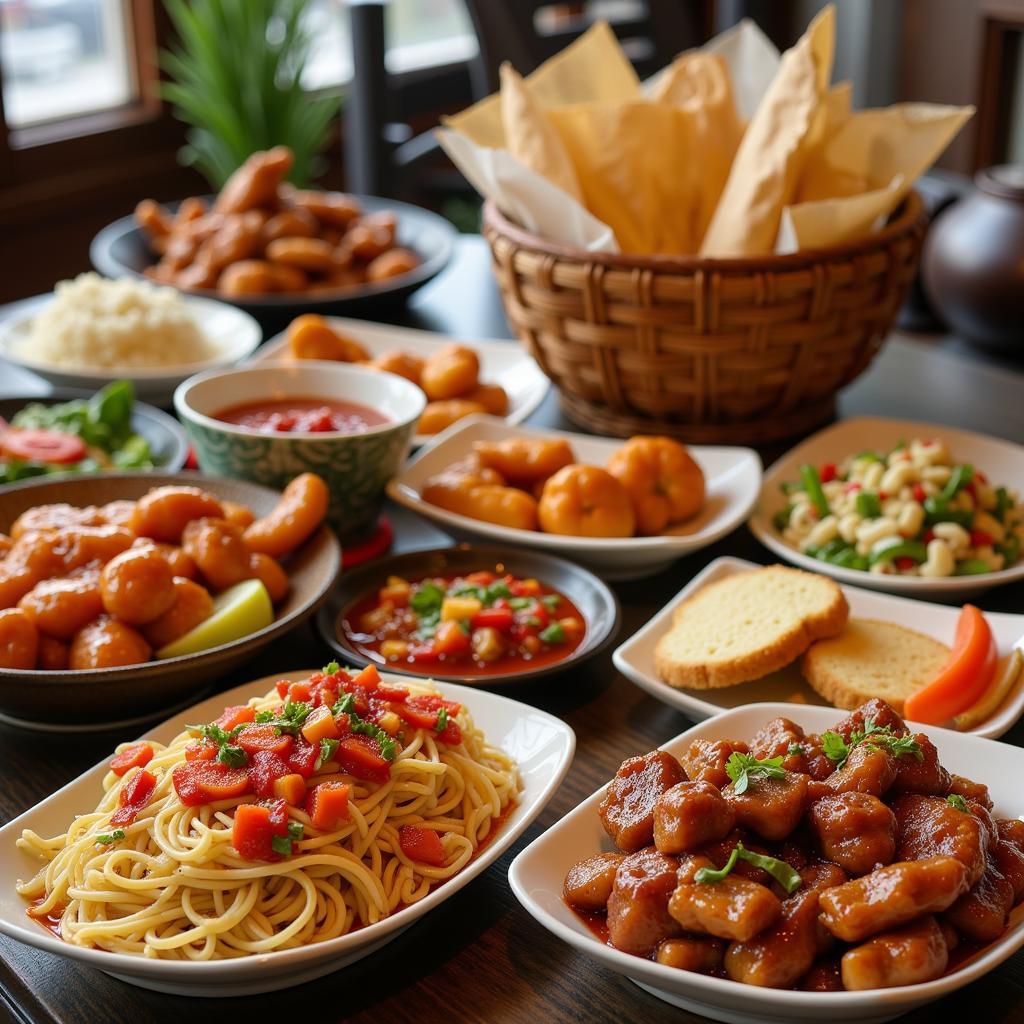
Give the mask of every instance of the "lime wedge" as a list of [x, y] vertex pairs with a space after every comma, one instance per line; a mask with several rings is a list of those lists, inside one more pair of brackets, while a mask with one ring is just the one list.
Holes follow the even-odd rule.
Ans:
[[187, 633], [157, 651], [156, 658], [161, 659], [193, 654], [243, 638], [271, 624], [274, 619], [274, 610], [268, 593], [263, 583], [257, 579], [250, 579], [237, 584], [221, 593], [213, 600], [213, 610], [210, 616]]

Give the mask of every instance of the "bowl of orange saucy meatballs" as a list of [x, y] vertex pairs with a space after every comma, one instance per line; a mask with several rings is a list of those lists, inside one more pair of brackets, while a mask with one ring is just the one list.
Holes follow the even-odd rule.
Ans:
[[137, 275], [190, 292], [209, 294], [258, 314], [269, 309], [341, 308], [385, 294], [393, 297], [408, 293], [438, 273], [450, 258], [455, 229], [441, 216], [406, 203], [326, 190], [296, 188], [286, 181], [294, 159], [286, 146], [252, 154], [230, 177], [216, 197], [189, 197], [172, 208], [150, 199], [140, 202], [133, 215], [109, 225], [94, 238], [89, 255], [97, 269], [108, 276]]
[[324, 523], [328, 500], [326, 483], [314, 474], [298, 475], [281, 493], [239, 480], [147, 473], [25, 483], [8, 488], [0, 515], [0, 713], [10, 717], [51, 722], [123, 720], [128, 714], [163, 707], [240, 662], [282, 632], [313, 613], [325, 597], [340, 567], [340, 546]]

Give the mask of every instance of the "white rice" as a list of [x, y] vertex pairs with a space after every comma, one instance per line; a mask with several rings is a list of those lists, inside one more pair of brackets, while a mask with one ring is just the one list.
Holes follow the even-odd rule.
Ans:
[[217, 355], [217, 347], [200, 329], [187, 305], [174, 289], [128, 278], [110, 280], [93, 273], [83, 273], [73, 280], [57, 283], [54, 300], [34, 319], [29, 333], [19, 345], [19, 354], [32, 361], [76, 368], [153, 367], [200, 362]]

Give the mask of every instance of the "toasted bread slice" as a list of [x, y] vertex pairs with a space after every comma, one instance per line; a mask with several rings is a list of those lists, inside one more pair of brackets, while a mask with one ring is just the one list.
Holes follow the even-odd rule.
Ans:
[[697, 689], [721, 688], [757, 679], [794, 661], [817, 639], [837, 635], [848, 621], [848, 605], [838, 585], [824, 576], [775, 565], [732, 575], [703, 588], [678, 607], [671, 628], [660, 638], [655, 649], [655, 671], [669, 685]]
[[801, 660], [801, 670], [808, 683], [816, 692], [839, 708], [852, 709], [872, 698], [882, 698], [902, 716], [904, 701], [909, 695], [932, 680], [948, 659], [951, 650], [935, 639], [894, 623], [865, 619], [851, 619], [842, 633], [834, 638], [816, 641], [807, 651]]

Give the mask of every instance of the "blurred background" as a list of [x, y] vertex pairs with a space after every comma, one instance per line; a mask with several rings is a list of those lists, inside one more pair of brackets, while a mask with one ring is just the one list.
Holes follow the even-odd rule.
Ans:
[[[226, 29], [206, 39], [182, 39], [179, 5], [237, 20], [256, 7], [270, 11], [268, 42], [295, 6], [308, 47], [301, 73], [302, 89], [340, 102], [340, 116], [331, 115], [314, 178], [330, 188], [351, 187], [402, 198], [439, 210], [464, 230], [477, 229], [478, 201], [433, 143], [430, 131], [443, 113], [456, 111], [493, 90], [498, 64], [508, 58], [525, 74], [599, 17], [611, 21], [642, 76], [662, 66], [676, 54], [746, 17], [753, 17], [780, 48], [791, 45], [820, 5], [816, 0], [611, 0], [543, 4], [534, 0], [389, 0], [383, 11], [383, 41], [351, 40], [353, 10], [347, 0], [257, 0], [242, 8], [236, 0], [39, 0], [0, 0], [0, 302], [51, 288], [53, 281], [88, 268], [88, 242], [97, 230], [144, 197], [170, 198], [211, 190], [185, 146], [188, 128], [167, 98], [168, 48], [187, 60], [242, 62], [255, 58], [252, 45]], [[991, 164], [1024, 162], [1024, 3], [992, 0], [838, 0], [837, 80], [849, 77], [856, 82], [855, 106], [876, 106], [907, 99], [978, 106], [978, 113], [950, 148], [922, 189], [936, 204], [965, 186], [974, 170]]]

